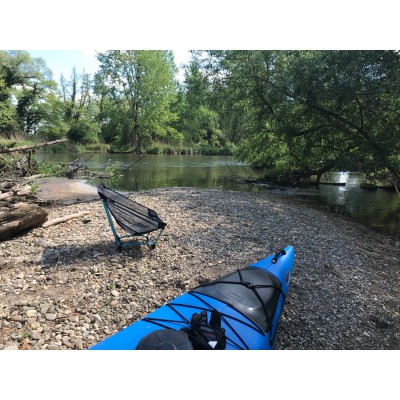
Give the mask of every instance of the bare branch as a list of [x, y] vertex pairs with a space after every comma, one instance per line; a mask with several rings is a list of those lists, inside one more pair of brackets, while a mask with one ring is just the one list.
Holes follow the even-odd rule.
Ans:
[[21, 152], [32, 149], [51, 145], [59, 143], [67, 142], [69, 140], [67, 139], [61, 139], [57, 140], [33, 145], [28, 145], [10, 148], [0, 148], [0, 153], [4, 153]]

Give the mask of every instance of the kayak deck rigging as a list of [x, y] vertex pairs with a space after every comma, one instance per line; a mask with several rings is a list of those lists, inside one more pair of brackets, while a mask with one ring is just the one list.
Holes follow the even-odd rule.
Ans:
[[179, 296], [153, 311], [146, 316], [90, 348], [96, 350], [188, 349], [265, 350], [272, 349], [277, 333], [280, 319], [290, 286], [295, 252], [292, 246], [288, 247], [266, 258], [207, 283], [198, 286]]

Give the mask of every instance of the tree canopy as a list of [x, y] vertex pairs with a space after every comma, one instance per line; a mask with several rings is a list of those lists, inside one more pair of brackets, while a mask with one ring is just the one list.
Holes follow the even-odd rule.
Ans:
[[98, 59], [101, 63], [99, 72], [95, 75], [95, 92], [100, 98], [100, 117], [103, 122], [103, 131], [106, 138], [117, 137], [120, 147], [130, 147], [139, 150], [154, 140], [165, 138], [170, 139], [174, 137], [175, 131], [170, 124], [176, 119], [175, 113], [171, 110], [171, 106], [175, 100], [177, 88], [174, 80], [175, 66], [171, 51], [116, 50], [99, 54]]
[[198, 146], [230, 149], [240, 159], [266, 169], [266, 175], [278, 181], [291, 183], [332, 170], [359, 170], [369, 173], [388, 173], [395, 182], [400, 182], [400, 56], [398, 51], [309, 51], [235, 50], [193, 51], [190, 63], [185, 66], [184, 81], [179, 83], [172, 50], [113, 50], [99, 53], [100, 68], [94, 76], [73, 70], [69, 78], [62, 77], [58, 84], [52, 80], [52, 74], [42, 59], [34, 59], [25, 51], [0, 51], [0, 136], [6, 138], [18, 136], [53, 140], [64, 137], [77, 144], [104, 143], [116, 150], [141, 152], [158, 151], [164, 147], [180, 148]]
[[213, 81], [222, 94], [217, 108], [222, 111], [221, 100], [229, 117], [225, 115], [224, 120], [229, 121], [225, 129], [231, 130], [229, 122], [233, 120], [247, 121], [242, 131], [242, 139], [238, 147], [237, 155], [241, 158], [267, 168], [274, 174], [289, 174], [294, 179], [322, 173], [334, 169], [360, 170], [368, 172], [385, 169], [399, 182], [400, 160], [399, 156], [400, 136], [399, 92], [400, 74], [399, 52], [392, 51], [209, 51], [203, 62], [204, 71], [213, 77]]

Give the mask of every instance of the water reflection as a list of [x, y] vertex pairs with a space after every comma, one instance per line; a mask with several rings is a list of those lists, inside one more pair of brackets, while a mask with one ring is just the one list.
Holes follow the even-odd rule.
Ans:
[[[127, 169], [111, 180], [97, 179], [90, 182], [94, 185], [102, 181], [117, 190], [126, 191], [134, 191], [165, 187], [190, 187], [213, 188], [242, 191], [261, 191], [266, 189], [261, 186], [243, 184], [243, 178], [257, 178], [262, 177], [262, 172], [252, 169], [245, 164], [237, 162], [233, 157], [223, 156], [146, 155], [146, 156], [127, 154], [94, 154], [88, 162], [90, 168], [99, 172], [104, 172], [107, 165], [117, 162], [120, 170]], [[379, 189], [375, 191], [366, 191], [359, 188], [364, 178], [363, 173], [338, 172], [324, 174], [320, 182], [339, 183], [345, 183], [345, 186], [320, 185], [319, 188], [313, 187], [278, 192], [281, 194], [296, 195], [315, 207], [327, 208], [339, 214], [349, 216], [360, 222], [387, 234], [400, 237], [400, 197], [395, 193]], [[70, 162], [78, 157], [68, 154], [36, 154], [35, 158], [40, 161], [44, 159], [61, 162]]]
[[362, 190], [360, 186], [364, 179], [364, 174], [360, 173], [340, 172], [326, 174], [323, 179], [324, 182], [344, 182], [347, 186], [338, 186], [322, 185], [318, 188], [313, 187], [299, 191], [298, 195], [302, 197], [305, 201], [319, 207], [327, 208], [339, 214], [352, 217], [360, 222], [385, 233], [395, 236], [400, 237], [400, 197], [395, 193], [380, 189], [373, 191]]

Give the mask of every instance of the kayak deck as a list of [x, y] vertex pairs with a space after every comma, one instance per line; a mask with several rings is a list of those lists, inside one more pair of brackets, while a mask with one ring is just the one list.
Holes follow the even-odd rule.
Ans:
[[126, 328], [90, 348], [94, 350], [135, 350], [142, 339], [153, 332], [162, 329], [170, 329], [179, 331], [190, 326], [192, 315], [205, 310], [209, 316], [214, 309], [221, 316], [221, 326], [225, 329], [226, 341], [226, 350], [252, 349], [271, 349], [277, 332], [279, 321], [285, 302], [290, 283], [294, 257], [294, 248], [289, 245], [279, 257], [271, 256], [242, 269], [211, 282], [193, 289], [169, 302]]

